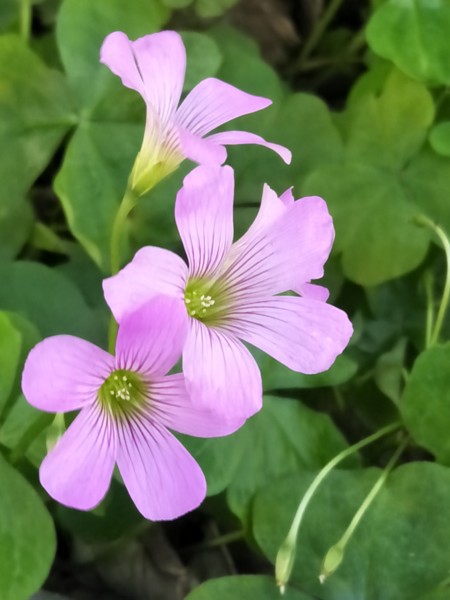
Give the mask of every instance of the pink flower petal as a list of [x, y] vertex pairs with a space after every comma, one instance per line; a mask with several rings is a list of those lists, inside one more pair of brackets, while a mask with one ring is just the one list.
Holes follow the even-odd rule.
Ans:
[[134, 311], [156, 295], [164, 295], [183, 299], [188, 270], [186, 265], [182, 259], [174, 253], [157, 247], [145, 247], [138, 251], [131, 262], [122, 269], [118, 274], [103, 281], [103, 287], [105, 298], [116, 320], [120, 323], [126, 313]]
[[106, 65], [113, 73], [121, 78], [123, 85], [137, 91], [145, 98], [145, 90], [143, 82], [137, 66], [133, 51], [133, 44], [124, 33], [116, 31], [110, 34], [105, 38], [100, 51], [100, 62]]
[[47, 338], [35, 346], [29, 354], [25, 364], [22, 376], [22, 388], [27, 401], [38, 409], [49, 412], [65, 412], [78, 409], [91, 403], [95, 400], [98, 390], [113, 368], [114, 358], [103, 350], [84, 340], [68, 335], [61, 335]]
[[264, 351], [291, 369], [307, 374], [319, 373], [328, 369], [340, 353], [346, 348], [353, 331], [352, 325], [347, 316], [343, 311], [324, 302], [305, 298], [286, 296], [278, 296], [259, 302], [247, 303], [235, 309], [230, 321], [229, 329], [242, 339]]
[[286, 206], [289, 206], [295, 202], [295, 199], [293, 193], [293, 187], [291, 187], [284, 191], [279, 198]]
[[173, 31], [164, 31], [142, 37], [133, 42], [128, 39], [126, 35], [120, 32], [115, 32], [107, 36], [101, 48], [101, 62], [108, 66], [112, 72], [120, 77], [124, 85], [138, 91], [157, 114], [162, 124], [167, 124], [174, 114], [180, 98], [184, 81], [186, 65], [186, 55], [184, 46], [179, 34]]
[[197, 167], [184, 179], [183, 186], [177, 195], [175, 209], [175, 218], [189, 262], [189, 273], [191, 278], [200, 278], [206, 275], [212, 276], [221, 265], [232, 244], [233, 232], [233, 210], [234, 178], [233, 171], [229, 166], [220, 168]]
[[202, 137], [219, 126], [237, 117], [264, 109], [272, 103], [269, 99], [248, 94], [235, 87], [215, 78], [210, 78], [202, 81], [191, 91], [182, 103], [177, 112], [176, 118], [178, 125], [189, 131], [193, 134]]
[[95, 405], [83, 409], [53, 449], [44, 460], [40, 468], [40, 481], [51, 497], [64, 505], [81, 510], [90, 510], [99, 504], [105, 495], [109, 486], [115, 462], [115, 434], [110, 419]]
[[292, 154], [290, 150], [278, 144], [268, 142], [260, 136], [255, 134], [243, 131], [224, 131], [226, 132], [221, 132], [208, 136], [206, 139], [217, 144], [224, 145], [232, 145], [251, 144], [264, 146], [278, 154], [286, 164], [290, 164], [292, 159]]
[[[269, 209], [264, 217], [259, 215], [260, 223], [250, 228], [249, 233], [232, 246], [226, 261], [228, 266], [224, 270], [222, 290], [232, 290], [240, 295], [241, 299], [276, 294], [290, 290], [295, 290], [305, 283], [323, 277], [323, 267], [329, 255], [334, 237], [333, 223], [325, 202], [319, 197], [310, 197], [299, 200], [287, 207], [277, 199], [280, 205], [269, 214]], [[280, 217], [276, 218], [276, 212], [281, 213]], [[270, 197], [266, 190], [265, 196]]]
[[245, 419], [229, 422], [215, 412], [213, 404], [208, 408], [200, 408], [193, 403], [187, 392], [183, 374], [169, 375], [159, 380], [152, 380], [149, 394], [151, 399], [150, 414], [166, 427], [183, 434], [201, 437], [218, 437], [227, 435], [239, 429], [244, 423]]
[[212, 409], [225, 420], [231, 422], [248, 419], [262, 407], [262, 386], [259, 368], [250, 353], [241, 342], [228, 333], [211, 328], [196, 320], [191, 319], [191, 326], [183, 353], [183, 369], [187, 388], [193, 403], [201, 409]]
[[178, 136], [182, 154], [187, 158], [199, 164], [209, 166], [219, 166], [224, 163], [227, 157], [226, 149], [222, 146], [213, 142], [209, 139], [199, 137], [182, 128], [178, 128]]
[[324, 302], [328, 301], [329, 295], [329, 290], [325, 287], [314, 284], [309, 283], [305, 283], [298, 288], [294, 290], [302, 296], [307, 298]]
[[192, 457], [171, 433], [158, 423], [143, 415], [136, 415], [131, 421], [118, 424], [118, 444], [117, 463], [124, 482], [132, 499], [143, 516], [154, 521], [174, 519], [198, 507], [205, 497], [206, 491], [206, 482], [201, 469]]
[[233, 245], [232, 252], [235, 256], [244, 249], [247, 245], [252, 243], [256, 236], [263, 234], [265, 230], [270, 229], [280, 218], [284, 216], [289, 208], [289, 206], [283, 199], [283, 197], [278, 197], [276, 193], [266, 184], [264, 184], [262, 197], [260, 207], [257, 216], [245, 234]]
[[149, 377], [165, 375], [176, 363], [180, 358], [187, 332], [188, 318], [186, 309], [183, 300], [162, 296], [158, 296], [153, 298], [133, 312], [125, 314], [119, 327], [116, 345], [116, 368], [134, 371]]

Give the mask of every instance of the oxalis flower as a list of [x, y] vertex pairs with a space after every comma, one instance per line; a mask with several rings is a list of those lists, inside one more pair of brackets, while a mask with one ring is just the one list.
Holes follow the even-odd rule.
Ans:
[[140, 512], [150, 520], [173, 519], [197, 507], [205, 497], [206, 483], [200, 467], [168, 429], [202, 437], [228, 434], [239, 426], [242, 421], [233, 427], [219, 419], [210, 411], [195, 407], [187, 394], [183, 375], [165, 375], [180, 358], [187, 331], [187, 321], [183, 303], [171, 298], [156, 297], [135, 312], [124, 317], [118, 332], [115, 356], [79, 338], [63, 335], [47, 338], [36, 346], [29, 355], [24, 368], [22, 384], [24, 394], [29, 403], [43, 411], [64, 412], [82, 409], [79, 414], [44, 460], [40, 468], [40, 479], [43, 486], [54, 499], [67, 506], [87, 511], [96, 506], [106, 494], [116, 463], [129, 493]]
[[[177, 254], [155, 247], [146, 247], [137, 252], [133, 260], [116, 275], [104, 281], [105, 297], [119, 323], [128, 312], [158, 293], [183, 300], [189, 321], [188, 333], [183, 352], [183, 368], [187, 388], [194, 402], [201, 407], [213, 407], [226, 419], [247, 418], [261, 408], [261, 380], [257, 364], [242, 341], [255, 345], [294, 371], [311, 374], [327, 370], [346, 346], [352, 334], [352, 325], [343, 311], [326, 303], [328, 291], [309, 282], [323, 276], [323, 266], [329, 255], [334, 236], [333, 224], [324, 201], [316, 196], [295, 201], [290, 190], [279, 197], [265, 185], [259, 212], [252, 226], [240, 240], [233, 244], [233, 207], [234, 177], [231, 167], [216, 168], [198, 167], [187, 176], [176, 200], [175, 217], [188, 259], [188, 267]], [[299, 296], [277, 295], [289, 290], [297, 292]]]
[[221, 165], [226, 159], [225, 144], [260, 144], [277, 152], [288, 164], [291, 159], [291, 152], [280, 145], [272, 144], [255, 134], [239, 131], [229, 131], [205, 136], [221, 125], [237, 117], [263, 109], [272, 103], [268, 99], [248, 94], [218, 79], [208, 78], [199, 83], [187, 96], [178, 108], [184, 82], [186, 67], [186, 52], [181, 37], [175, 31], [164, 31], [130, 41], [124, 33], [114, 32], [107, 36], [102, 46], [100, 59], [112, 72], [120, 77], [124, 85], [140, 93], [146, 103], [147, 117], [143, 143], [131, 174], [131, 186], [139, 194], [143, 194], [176, 168], [186, 157], [200, 164]]

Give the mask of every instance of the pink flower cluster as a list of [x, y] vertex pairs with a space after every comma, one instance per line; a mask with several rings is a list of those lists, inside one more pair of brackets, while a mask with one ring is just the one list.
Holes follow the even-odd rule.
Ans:
[[[180, 36], [174, 32], [156, 33], [131, 42], [123, 33], [115, 32], [106, 37], [100, 59], [122, 79], [123, 84], [138, 91], [146, 102], [147, 118], [143, 144], [132, 173], [131, 185], [143, 194], [187, 157], [201, 164], [186, 177], [175, 201], [175, 219], [187, 258], [187, 264], [175, 253], [153, 246], [142, 248], [119, 273], [103, 281], [105, 298], [119, 326], [115, 356], [83, 340], [70, 336], [56, 336], [43, 340], [29, 354], [23, 373], [23, 391], [29, 403], [48, 412], [81, 411], [42, 463], [39, 480], [50, 495], [64, 505], [83, 510], [93, 509], [105, 496], [116, 464], [133, 501], [146, 518], [154, 520], [173, 519], [197, 507], [206, 495], [206, 482], [199, 466], [169, 430], [201, 437], [223, 436], [233, 432], [262, 407], [262, 374], [245, 344], [255, 345], [294, 371], [310, 374], [327, 370], [347, 345], [353, 330], [345, 312], [327, 303], [328, 291], [310, 282], [323, 276], [323, 268], [332, 246], [335, 231], [324, 200], [315, 196], [295, 200], [290, 189], [280, 196], [265, 185], [258, 215], [245, 235], [233, 243], [234, 170], [220, 166], [226, 158], [225, 144], [255, 143], [269, 147], [289, 163], [290, 151], [250, 133], [231, 131], [207, 135], [210, 131], [235, 117], [265, 108], [271, 101], [245, 93], [217, 79], [202, 80], [178, 107], [184, 80], [186, 56]], [[182, 356], [182, 373], [169, 374]]]

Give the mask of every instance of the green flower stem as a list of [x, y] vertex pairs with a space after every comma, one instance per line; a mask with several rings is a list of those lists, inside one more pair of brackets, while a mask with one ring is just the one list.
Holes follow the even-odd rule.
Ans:
[[115, 217], [112, 229], [111, 238], [110, 256], [111, 258], [111, 274], [113, 275], [117, 273], [120, 268], [121, 254], [123, 231], [129, 214], [136, 204], [137, 196], [130, 186], [128, 186]]
[[275, 575], [277, 584], [280, 588], [281, 593], [284, 593], [285, 587], [289, 580], [295, 558], [296, 547], [299, 530], [304, 514], [309, 503], [319, 486], [329, 473], [342, 461], [364, 447], [393, 432], [401, 427], [401, 422], [395, 422], [381, 429], [370, 436], [345, 449], [324, 466], [312, 482], [303, 497], [299, 505], [288, 533], [277, 554], [275, 566]]
[[422, 215], [416, 218], [416, 224], [427, 227], [433, 231], [439, 238], [443, 246], [446, 258], [446, 263], [447, 267], [446, 272], [446, 278], [443, 292], [433, 331], [430, 338], [429, 343], [430, 346], [437, 342], [442, 327], [450, 296], [450, 243], [446, 234], [442, 228], [425, 216]]
[[432, 334], [434, 319], [434, 303], [433, 282], [433, 278], [431, 273], [428, 270], [425, 274], [424, 281], [425, 290], [427, 306], [426, 309], [426, 322], [425, 345], [426, 350], [431, 344]]
[[296, 65], [298, 69], [301, 69], [303, 64], [314, 49], [320, 40], [325, 31], [339, 9], [343, 1], [344, 0], [331, 0], [328, 6], [321, 16], [316, 22], [311, 33], [303, 47], [298, 58]]
[[20, 0], [20, 34], [23, 41], [28, 44], [30, 36], [31, 28], [32, 8], [31, 4], [31, 0]]
[[319, 578], [322, 584], [339, 566], [343, 559], [346, 546], [356, 529], [364, 515], [378, 494], [385, 483], [389, 475], [410, 440], [407, 437], [397, 449], [386, 466], [379, 478], [374, 485], [353, 517], [347, 529], [337, 543], [329, 549], [324, 560], [321, 573]]
[[[120, 268], [121, 262], [121, 251], [123, 239], [123, 234], [128, 215], [136, 204], [138, 197], [129, 184], [119, 207], [112, 227], [110, 253], [110, 261], [111, 275], [116, 274]], [[113, 316], [111, 316], [109, 325], [108, 336], [108, 348], [109, 352], [114, 353], [118, 326]]]

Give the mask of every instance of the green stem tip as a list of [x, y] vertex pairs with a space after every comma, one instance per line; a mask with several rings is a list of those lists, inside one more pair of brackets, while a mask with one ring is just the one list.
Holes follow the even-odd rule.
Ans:
[[300, 527], [304, 514], [308, 505], [321, 483], [332, 470], [336, 466], [342, 461], [364, 447], [393, 432], [401, 427], [401, 422], [396, 422], [383, 428], [344, 450], [336, 456], [324, 466], [311, 483], [300, 502], [288, 533], [278, 551], [275, 563], [275, 575], [276, 581], [281, 593], [284, 593], [285, 588], [290, 578], [295, 559], [297, 540]]

